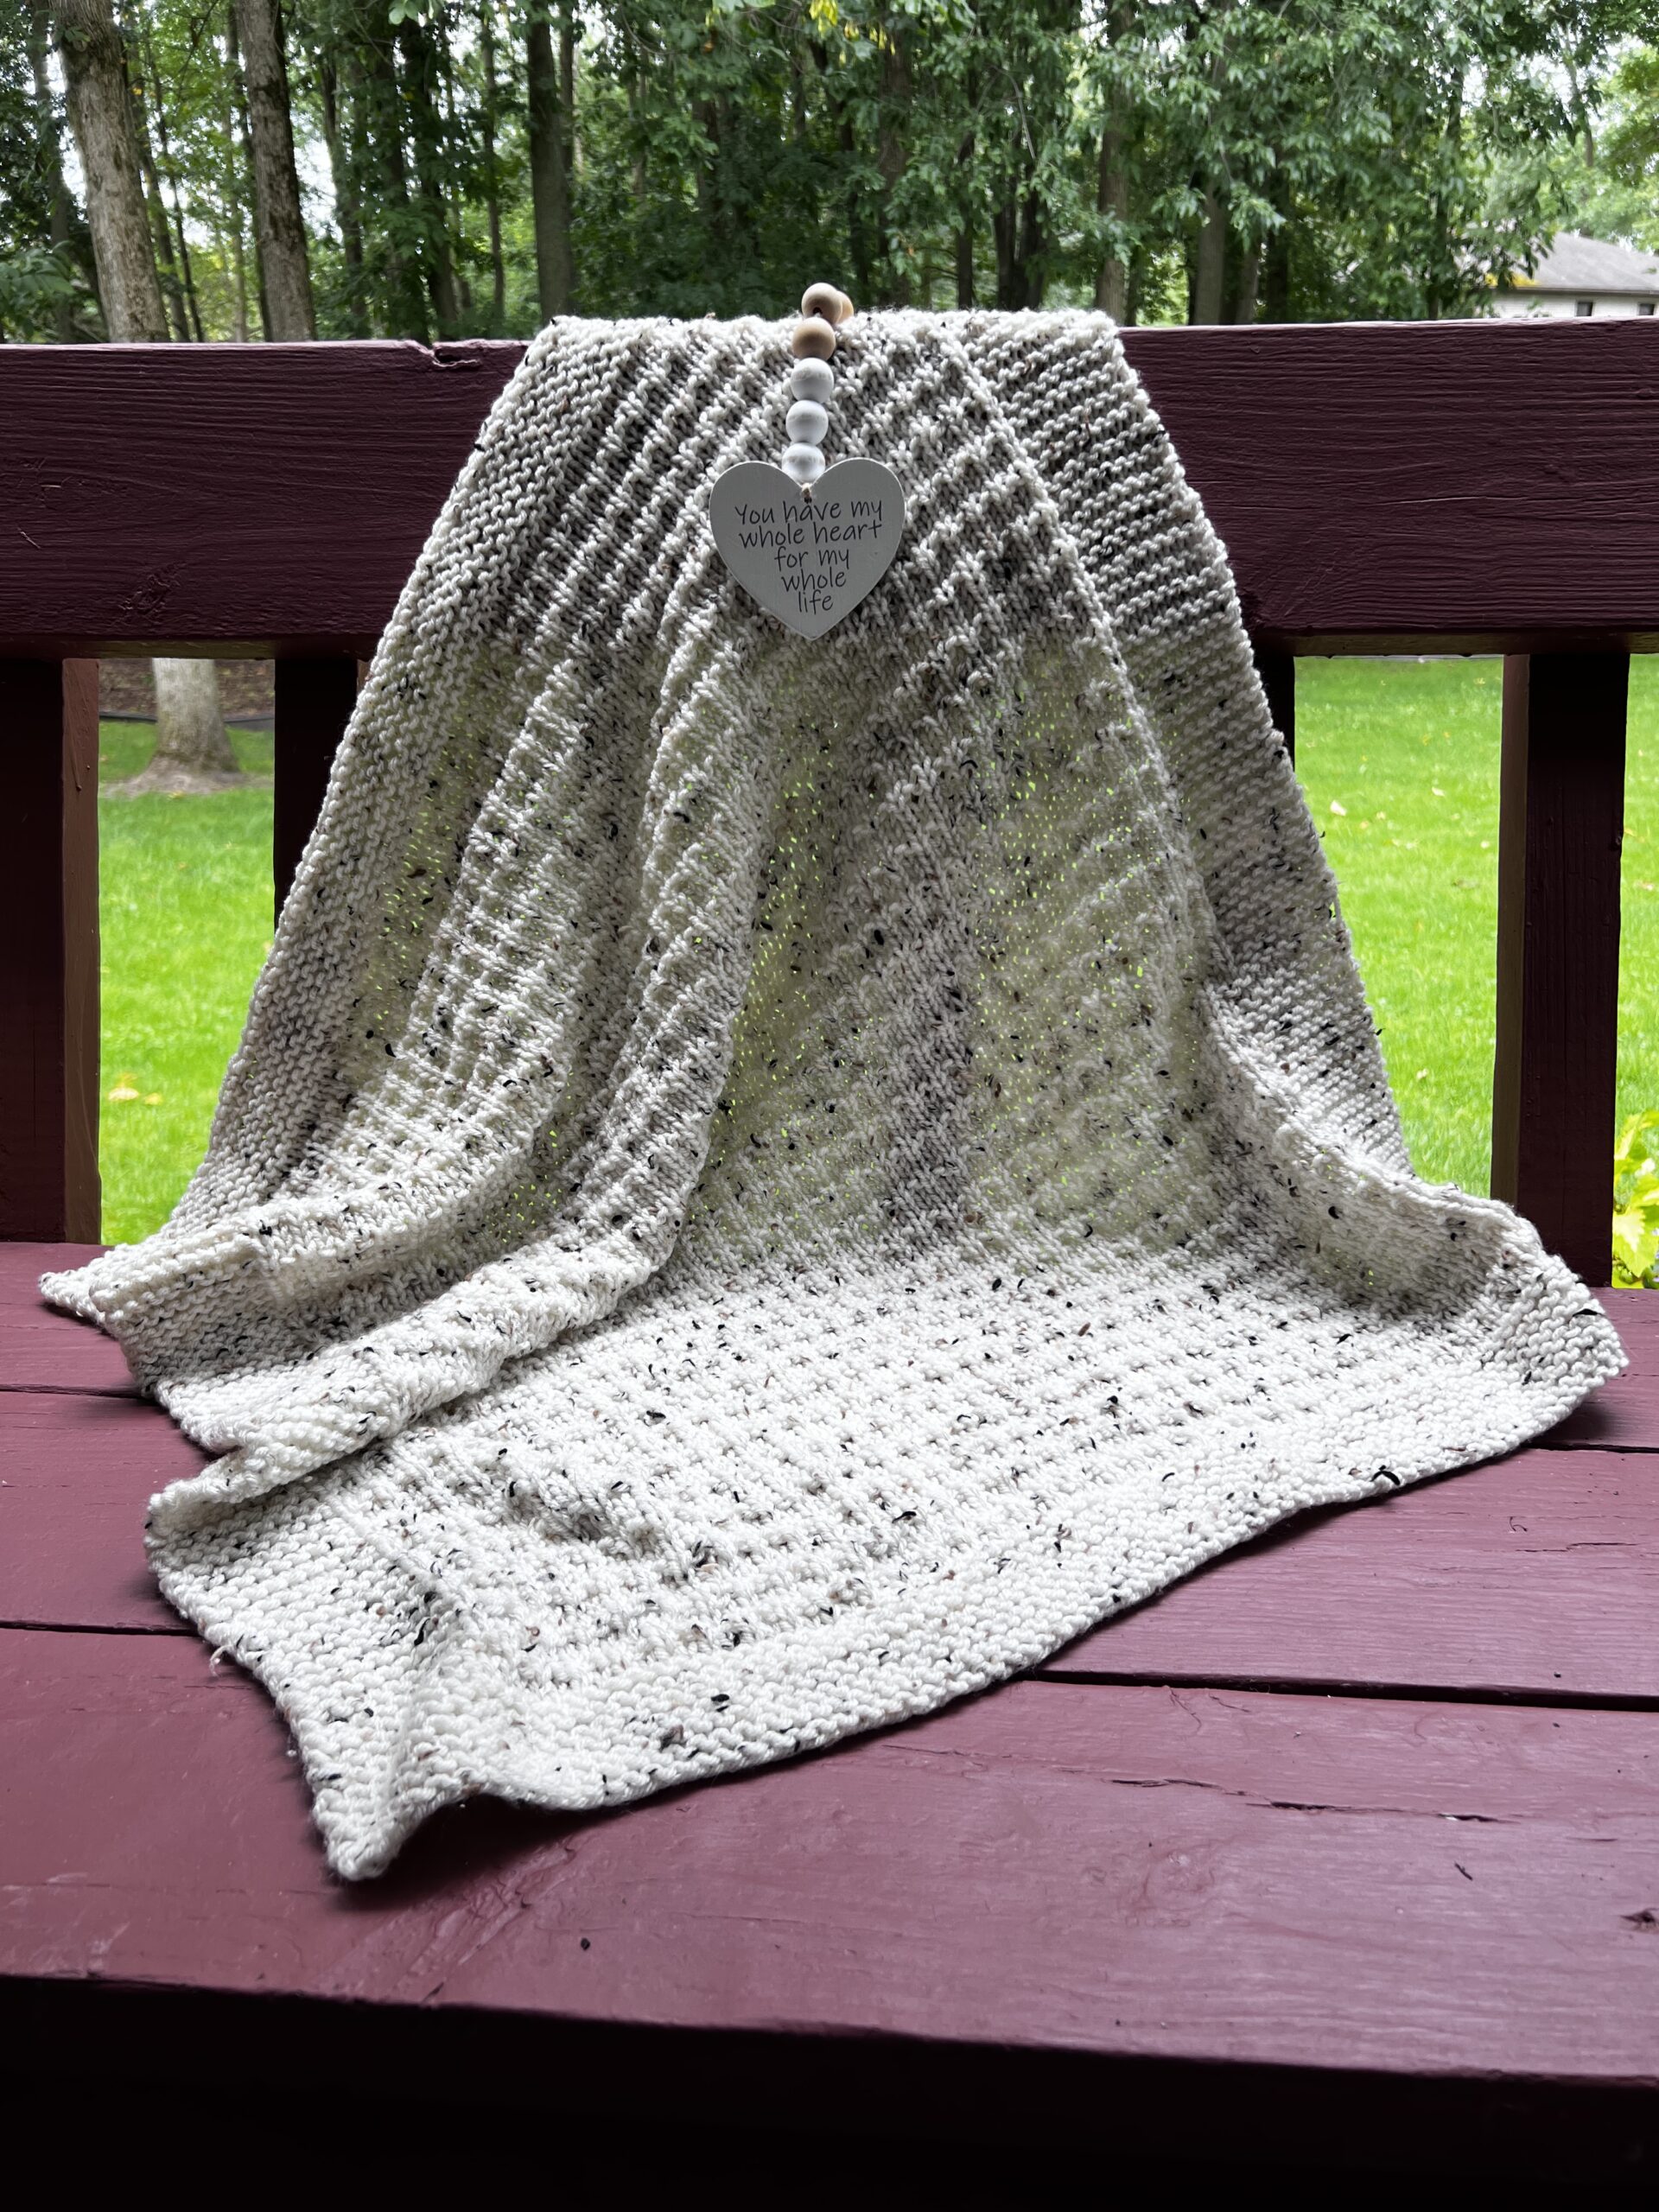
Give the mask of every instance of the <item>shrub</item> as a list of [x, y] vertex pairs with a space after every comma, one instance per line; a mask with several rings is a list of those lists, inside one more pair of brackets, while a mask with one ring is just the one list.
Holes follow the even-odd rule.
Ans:
[[1618, 1136], [1614, 1159], [1613, 1281], [1620, 1287], [1659, 1287], [1659, 1110], [1649, 1110], [1630, 1116]]

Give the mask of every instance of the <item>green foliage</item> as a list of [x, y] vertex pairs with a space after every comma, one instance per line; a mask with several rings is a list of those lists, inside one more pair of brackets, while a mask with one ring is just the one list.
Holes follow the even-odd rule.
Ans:
[[45, 0], [0, 0], [0, 341], [101, 337], [91, 280], [91, 251], [84, 224], [62, 185], [56, 155], [56, 134], [61, 121], [61, 101], [50, 83]]
[[75, 306], [79, 289], [65, 255], [41, 244], [32, 242], [22, 245], [0, 260], [0, 333], [15, 340], [54, 334], [59, 308]]
[[1659, 1110], [1650, 1109], [1629, 1116], [1619, 1134], [1614, 1154], [1613, 1262], [1615, 1284], [1622, 1287], [1659, 1287]]
[[[1023, 307], [1121, 300], [1135, 320], [1433, 315], [1479, 311], [1498, 275], [1534, 258], [1554, 229], [1593, 200], [1631, 236], [1654, 217], [1659, 178], [1655, 49], [1633, 42], [1653, 10], [1637, 0], [285, 0], [289, 88], [322, 335], [523, 334], [539, 322], [525, 60], [531, 22], [543, 19], [568, 57], [565, 220], [581, 313], [783, 313], [814, 271], [838, 277], [863, 304]], [[178, 335], [259, 336], [262, 327], [242, 86], [226, 0], [121, 0], [162, 284]], [[60, 109], [32, 73], [47, 0], [0, 0], [0, 302], [9, 335], [92, 334], [84, 225], [52, 214]], [[1583, 158], [1605, 117], [1599, 159]]]

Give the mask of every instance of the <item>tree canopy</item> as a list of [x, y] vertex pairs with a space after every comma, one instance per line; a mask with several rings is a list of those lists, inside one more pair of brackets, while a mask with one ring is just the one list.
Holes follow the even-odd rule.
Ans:
[[[862, 304], [1101, 304], [1128, 321], [1241, 321], [1467, 314], [1584, 209], [1641, 238], [1659, 220], [1659, 0], [95, 0], [118, 29], [156, 271], [175, 339], [296, 334], [443, 337], [527, 333], [548, 313], [779, 314], [816, 276], [845, 283]], [[105, 335], [83, 165], [65, 102], [63, 9], [53, 0], [0, 0], [0, 331], [14, 340]]]

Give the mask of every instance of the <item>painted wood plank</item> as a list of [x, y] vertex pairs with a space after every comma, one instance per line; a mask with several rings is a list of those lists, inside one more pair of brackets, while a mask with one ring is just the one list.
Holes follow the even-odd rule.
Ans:
[[346, 1894], [326, 1877], [276, 1716], [251, 1683], [181, 1639], [0, 1636], [4, 1974], [83, 1977], [698, 2028], [808, 2030], [1216, 2060], [1655, 2082], [1659, 2066], [1659, 1716], [1032, 1684], [1014, 1685], [904, 1730], [596, 1819], [558, 1820], [480, 1804], [440, 1818], [383, 1882]]
[[[1553, 640], [1583, 644], [1596, 633], [1634, 649], [1654, 649], [1651, 617], [1615, 618], [1613, 607], [1646, 606], [1659, 576], [1659, 532], [1653, 525], [1659, 458], [1647, 451], [1621, 488], [1618, 418], [1653, 427], [1655, 334], [1624, 346], [1537, 343], [1542, 325], [1462, 323], [1465, 344], [1443, 342], [1450, 323], [1128, 331], [1125, 345], [1232, 560], [1246, 623], [1261, 644], [1373, 652], [1381, 635], [1405, 651], [1455, 640], [1470, 648], [1521, 650]], [[1549, 435], [1534, 412], [1560, 401], [1583, 410], [1567, 446], [1557, 445], [1571, 509], [1554, 532], [1548, 487], [1502, 450], [1517, 432], [1537, 443]], [[1628, 583], [1613, 582], [1617, 555], [1590, 542], [1604, 527], [1633, 532], [1643, 541]]]
[[1293, 761], [1295, 756], [1295, 715], [1296, 685], [1294, 657], [1282, 647], [1268, 647], [1256, 643], [1254, 647], [1255, 663], [1274, 728], [1280, 734]]
[[1625, 1371], [1599, 1389], [1541, 1441], [1552, 1447], [1659, 1450], [1659, 1294], [1646, 1291], [1603, 1289], [1596, 1294], [1617, 1327], [1630, 1362]]
[[0, 659], [0, 740], [5, 749], [9, 823], [6, 863], [0, 876], [0, 1238], [89, 1236], [99, 1228], [98, 1109], [99, 994], [97, 664], [90, 660]]
[[1533, 1220], [1546, 1244], [1591, 1284], [1607, 1284], [1611, 1272], [1611, 1155], [1617, 1082], [1620, 904], [1628, 657], [1606, 652], [1509, 656], [1504, 669], [1491, 1191]]
[[369, 651], [493, 399], [524, 351], [520, 346], [424, 347], [396, 342], [292, 346], [29, 348], [30, 361], [0, 364], [0, 404], [8, 422], [6, 480], [19, 529], [0, 550], [0, 635], [86, 636], [110, 646], [135, 641], [272, 644], [327, 656]]
[[1659, 1698], [1659, 1459], [1648, 1453], [1533, 1450], [1351, 1509], [1305, 1515], [1077, 1641], [1041, 1670], [1056, 1679], [1126, 1677], [1172, 1682], [1230, 1681], [1605, 1702]]
[[[1233, 559], [1248, 623], [1268, 642], [1371, 650], [1381, 636], [1418, 644], [1448, 639], [1515, 648], [1595, 634], [1627, 645], [1659, 641], [1659, 443], [1652, 436], [1659, 327], [1650, 321], [1302, 327], [1128, 332], [1125, 342]], [[20, 528], [0, 543], [0, 651], [210, 640], [327, 654], [363, 652], [383, 625], [490, 402], [522, 353], [518, 346], [355, 344], [287, 347], [6, 347], [0, 355], [0, 401], [8, 425], [3, 488]]]
[[[1659, 1456], [1585, 1446], [1568, 1451], [1541, 1448], [1362, 1507], [1299, 1519], [1067, 1649], [1046, 1670], [1058, 1676], [1243, 1681], [1579, 1700], [1659, 1698]], [[0, 1392], [0, 1621], [45, 1626], [184, 1632], [151, 1589], [140, 1545], [144, 1502], [162, 1483], [190, 1476], [203, 1460], [157, 1408], [118, 1394]]]
[[162, 1485], [194, 1475], [207, 1460], [159, 1408], [124, 1395], [13, 1391], [0, 1394], [0, 1624], [65, 1629], [191, 1633], [156, 1592], [143, 1551], [143, 1531], [147, 1501]]
[[[95, 1329], [53, 1311], [40, 1300], [35, 1285], [42, 1272], [73, 1267], [104, 1249], [98, 1245], [0, 1241], [0, 1389], [71, 1389], [133, 1392], [132, 1380], [118, 1347]], [[1598, 1294], [1624, 1340], [1631, 1365], [1548, 1436], [1549, 1445], [1659, 1450], [1659, 1294], [1606, 1290]]]
[[304, 849], [321, 810], [334, 755], [355, 704], [359, 663], [353, 658], [278, 659], [275, 671], [273, 833], [273, 868], [276, 910], [280, 913]]
[[[45, 1306], [35, 1287], [42, 1272], [73, 1267], [104, 1249], [97, 1245], [0, 1241], [0, 1389], [117, 1390], [132, 1395], [132, 1380], [118, 1347], [96, 1330]], [[1632, 1364], [1544, 1440], [1552, 1446], [1659, 1450], [1659, 1294], [1607, 1290], [1597, 1294], [1620, 1332]]]
[[[1659, 1698], [1659, 1458], [1649, 1454], [1535, 1451], [1391, 1497], [1297, 1520], [1068, 1648], [1039, 1671], [1054, 1679], [1249, 1683], [1618, 1703]], [[119, 1397], [22, 1392], [0, 1395], [0, 1622], [25, 1626], [188, 1633], [153, 1590], [141, 1546], [145, 1502], [164, 1483], [190, 1477], [205, 1460], [157, 1408]]]
[[[1659, 1460], [1596, 1448], [1583, 1414], [1584, 1434], [1571, 1454], [1539, 1450], [1348, 1512], [1309, 1516], [1229, 1557], [1135, 1613], [1083, 1639], [1049, 1665], [1054, 1675], [1344, 1685], [1551, 1698], [1624, 1700], [1659, 1697]], [[157, 1408], [137, 1401], [117, 1350], [96, 1332], [41, 1309], [37, 1332], [0, 1332], [3, 1372], [60, 1382], [62, 1389], [0, 1392], [0, 1622], [49, 1626], [188, 1633], [154, 1592], [142, 1552], [144, 1502], [162, 1484], [190, 1475], [204, 1459]], [[1610, 1433], [1653, 1438], [1659, 1301], [1637, 1293], [1603, 1294], [1640, 1365], [1603, 1394]], [[0, 1246], [0, 1268], [30, 1290], [40, 1267], [77, 1250]], [[94, 1357], [111, 1369], [104, 1389], [89, 1389]]]
[[137, 1393], [120, 1348], [94, 1328], [48, 1307], [40, 1298], [36, 1284], [43, 1272], [69, 1268], [96, 1255], [104, 1248], [93, 1243], [65, 1243], [0, 1240], [0, 1392], [14, 1389], [116, 1392], [132, 1397]]

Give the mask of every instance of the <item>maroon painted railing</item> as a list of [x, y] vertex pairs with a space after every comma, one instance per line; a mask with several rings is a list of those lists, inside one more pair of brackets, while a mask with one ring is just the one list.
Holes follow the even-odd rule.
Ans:
[[[1293, 734], [1296, 654], [1497, 650], [1505, 653], [1492, 1181], [1591, 1281], [1609, 1279], [1625, 684], [1630, 652], [1659, 650], [1659, 323], [1632, 321], [1310, 327], [1131, 332], [1128, 346], [1229, 550], [1280, 724]], [[353, 697], [355, 659], [368, 653], [518, 346], [356, 344], [306, 346], [0, 347], [0, 721], [13, 811], [0, 839], [0, 1236], [94, 1238], [97, 1230], [96, 658], [158, 651], [276, 656], [276, 880], [289, 881]]]

